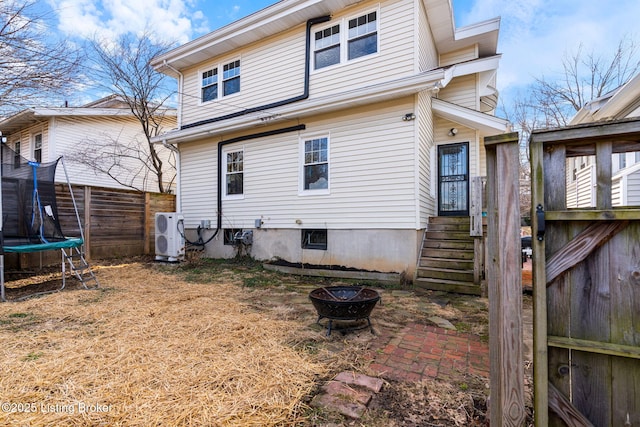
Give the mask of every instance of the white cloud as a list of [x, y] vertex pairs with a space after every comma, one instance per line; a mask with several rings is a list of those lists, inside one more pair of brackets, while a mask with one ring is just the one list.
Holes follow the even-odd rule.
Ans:
[[[552, 77], [562, 72], [562, 60], [565, 55], [573, 56], [582, 44], [584, 53], [593, 53], [609, 59], [625, 35], [631, 37], [640, 45], [640, 40], [637, 28], [637, 18], [640, 14], [640, 3], [636, 0], [620, 0], [610, 5], [594, 0], [472, 0], [472, 4], [467, 13], [457, 16], [456, 26], [462, 26], [501, 16], [501, 26], [498, 50], [503, 54], [498, 77], [498, 88], [503, 93], [518, 90], [531, 83], [535, 77]], [[461, 0], [453, 0], [453, 6], [465, 7]]]
[[190, 0], [49, 0], [50, 4], [59, 17], [58, 29], [68, 35], [84, 38], [92, 38], [96, 36], [100, 38], [112, 39], [126, 33], [133, 33], [138, 34], [149, 29], [164, 41], [184, 43], [192, 39], [194, 35], [207, 31], [206, 19], [201, 11], [195, 9], [194, 3]]

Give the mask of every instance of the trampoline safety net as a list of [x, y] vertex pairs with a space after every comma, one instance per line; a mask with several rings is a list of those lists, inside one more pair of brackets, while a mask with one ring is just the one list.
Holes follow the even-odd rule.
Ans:
[[1, 243], [3, 248], [21, 246], [38, 245], [66, 241], [60, 226], [56, 201], [55, 180], [56, 167], [60, 159], [47, 163], [30, 162], [2, 143], [1, 160], [2, 203], [1, 207], [2, 217], [2, 224]]

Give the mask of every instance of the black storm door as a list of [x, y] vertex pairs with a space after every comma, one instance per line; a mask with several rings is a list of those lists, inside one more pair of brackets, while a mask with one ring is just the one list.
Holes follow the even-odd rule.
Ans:
[[469, 167], [468, 142], [438, 146], [438, 216], [469, 216]]

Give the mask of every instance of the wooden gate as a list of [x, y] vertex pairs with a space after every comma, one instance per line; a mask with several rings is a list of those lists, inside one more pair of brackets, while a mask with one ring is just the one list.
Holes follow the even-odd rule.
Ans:
[[[612, 207], [612, 154], [640, 150], [640, 120], [635, 119], [532, 132], [530, 143], [532, 174], [533, 256], [534, 268], [534, 405], [536, 426], [557, 425], [640, 426], [640, 206]], [[567, 180], [573, 171], [567, 171], [567, 159], [576, 156], [591, 156], [596, 168], [595, 199], [591, 208], [567, 209]]]

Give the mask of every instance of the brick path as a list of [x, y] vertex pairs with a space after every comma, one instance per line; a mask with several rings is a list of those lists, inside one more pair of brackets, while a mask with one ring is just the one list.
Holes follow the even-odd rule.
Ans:
[[378, 375], [391, 379], [414, 381], [431, 378], [450, 380], [465, 374], [471, 374], [489, 378], [489, 351], [488, 344], [483, 342], [477, 336], [437, 327], [414, 323], [410, 323], [397, 333], [382, 332], [376, 340], [377, 349], [374, 348], [373, 360], [369, 368]]

